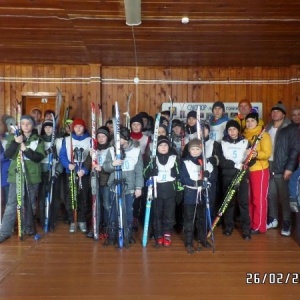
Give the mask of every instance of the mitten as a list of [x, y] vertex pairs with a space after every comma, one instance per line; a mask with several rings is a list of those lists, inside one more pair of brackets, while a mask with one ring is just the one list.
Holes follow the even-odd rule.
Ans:
[[213, 166], [217, 166], [217, 158], [214, 156], [208, 158], [208, 162], [210, 162]]

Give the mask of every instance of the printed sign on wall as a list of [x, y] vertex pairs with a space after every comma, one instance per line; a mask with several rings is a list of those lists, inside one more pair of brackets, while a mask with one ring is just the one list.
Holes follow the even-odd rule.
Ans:
[[[187, 113], [193, 110], [197, 111], [198, 106], [200, 106], [201, 115], [201, 119], [209, 120], [212, 115], [212, 107], [214, 102], [190, 103], [186, 102], [184, 103], [180, 103], [174, 102], [173, 107], [173, 118], [182, 120], [182, 121], [186, 122]], [[230, 118], [234, 118], [238, 113], [238, 102], [224, 102], [225, 108], [225, 114]], [[252, 102], [252, 108], [256, 110], [262, 119], [262, 102]], [[170, 110], [170, 102], [166, 102], [162, 104], [161, 111]]]

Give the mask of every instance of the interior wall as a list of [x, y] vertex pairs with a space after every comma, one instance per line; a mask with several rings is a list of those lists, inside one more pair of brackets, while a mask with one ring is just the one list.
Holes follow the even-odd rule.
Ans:
[[[132, 92], [130, 111], [131, 116], [141, 111], [145, 111], [154, 116], [160, 109], [162, 102], [169, 102], [169, 96], [176, 97], [176, 102], [213, 102], [217, 101], [230, 102], [237, 102], [245, 97], [254, 102], [263, 102], [263, 120], [268, 121], [271, 107], [281, 99], [289, 111], [296, 106], [300, 106], [300, 66], [292, 66], [288, 68], [211, 68], [207, 67], [195, 68], [139, 67], [105, 67], [98, 65], [11, 65], [1, 64], [0, 69], [0, 115], [6, 113], [15, 116], [15, 106], [16, 100], [20, 101], [23, 96], [52, 96], [57, 94], [57, 87], [61, 90], [66, 106], [72, 105], [70, 116], [84, 118], [90, 127], [90, 105], [91, 101], [102, 105], [104, 122], [112, 116], [112, 106], [115, 101], [119, 102], [121, 114], [126, 111], [126, 97]], [[137, 76], [141, 79], [136, 85], [132, 79]]]
[[90, 104], [93, 100], [96, 104], [100, 104], [101, 87], [100, 80], [100, 65], [6, 65], [2, 64], [0, 67], [0, 116], [5, 113], [10, 115], [15, 116], [16, 112], [16, 101], [20, 102], [25, 97], [56, 97], [59, 89], [64, 100], [63, 107], [71, 106], [70, 118], [79, 117], [85, 119], [89, 125], [90, 113]]

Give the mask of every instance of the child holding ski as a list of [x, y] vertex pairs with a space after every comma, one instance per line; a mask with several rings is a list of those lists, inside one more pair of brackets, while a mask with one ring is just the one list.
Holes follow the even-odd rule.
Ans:
[[200, 250], [200, 244], [206, 248], [212, 247], [206, 238], [207, 231], [206, 210], [206, 204], [205, 193], [202, 192], [204, 188], [208, 188], [208, 181], [204, 181], [205, 177], [209, 177], [209, 172], [203, 169], [202, 142], [198, 139], [193, 139], [188, 144], [188, 149], [189, 153], [186, 158], [183, 159], [180, 170], [180, 177], [182, 185], [184, 185], [184, 227], [185, 245], [189, 254], [194, 252], [193, 240], [194, 236], [194, 229], [196, 226], [197, 232], [198, 247], [197, 250]]
[[148, 165], [144, 172], [145, 178], [156, 176], [156, 180], [157, 184], [156, 191], [157, 198], [154, 198], [152, 206], [153, 220], [154, 236], [156, 240], [156, 245], [170, 247], [171, 245], [171, 236], [175, 222], [175, 208], [176, 204], [175, 200], [176, 194], [176, 181], [179, 175], [179, 164], [177, 156], [175, 154], [171, 154], [170, 149], [170, 140], [165, 136], [159, 136], [157, 142], [157, 155], [152, 165]]
[[[85, 121], [81, 119], [75, 119], [72, 124], [72, 131], [71, 135], [65, 138], [62, 143], [62, 147], [59, 156], [59, 160], [65, 169], [67, 174], [69, 174], [69, 203], [68, 208], [71, 221], [69, 232], [72, 233], [76, 232], [77, 228], [77, 220], [80, 232], [86, 233], [87, 229], [87, 215], [89, 200], [89, 171], [91, 167], [91, 158], [89, 154], [91, 142], [90, 136], [86, 129]], [[77, 219], [77, 212], [78, 214], [78, 220]]]
[[[234, 120], [229, 120], [226, 125], [226, 134], [221, 142], [222, 150], [220, 160], [220, 166], [222, 170], [223, 190], [225, 194], [236, 175], [243, 167], [243, 163], [249, 152], [251, 145], [245, 137], [240, 134], [240, 126], [238, 122]], [[251, 240], [250, 229], [249, 200], [248, 198], [249, 180], [248, 170], [239, 184], [239, 187], [233, 187], [238, 189], [234, 196], [234, 199], [231, 200], [224, 214], [224, 225], [225, 227], [223, 233], [226, 236], [231, 236], [234, 226], [234, 213], [235, 201], [238, 201], [238, 204], [240, 212], [240, 218], [242, 230], [242, 236], [244, 240]], [[252, 160], [249, 164], [249, 166], [254, 164], [256, 160]]]
[[[100, 223], [96, 225], [102, 227], [102, 234], [100, 234], [100, 239], [105, 238], [107, 233], [107, 228], [109, 221], [109, 213], [111, 209], [111, 204], [109, 200], [109, 194], [108, 179], [110, 174], [103, 169], [103, 165], [106, 159], [106, 157], [110, 147], [110, 137], [109, 128], [105, 126], [102, 126], [97, 129], [96, 135], [97, 141], [97, 153], [96, 155], [97, 159], [97, 163], [95, 166], [95, 170], [98, 172], [97, 177], [99, 184], [99, 199], [98, 203], [100, 203], [98, 214], [100, 217]], [[94, 232], [90, 230], [86, 237], [94, 238]], [[91, 149], [91, 157], [93, 154]]]
[[[120, 139], [121, 151], [123, 155], [122, 159], [116, 159], [115, 148], [110, 146], [110, 148], [103, 166], [104, 171], [111, 173], [108, 182], [108, 186], [110, 187], [111, 203], [110, 222], [108, 232], [108, 245], [113, 245], [116, 243], [117, 235], [117, 227], [121, 225], [118, 224], [117, 211], [117, 207], [115, 199], [115, 184], [122, 184], [123, 197], [122, 201], [125, 201], [126, 219], [122, 221], [125, 227], [122, 230], [127, 226], [128, 242], [130, 244], [136, 243], [132, 233], [133, 208], [132, 206], [134, 199], [140, 197], [142, 192], [142, 187], [144, 186], [142, 154], [138, 143], [130, 138], [130, 133], [129, 129], [125, 127], [120, 127]], [[121, 182], [115, 182], [115, 167], [121, 166]]]
[[[55, 217], [58, 213], [58, 208], [59, 204], [58, 197], [53, 197], [54, 192], [54, 182], [63, 171], [63, 167], [58, 161], [55, 135], [53, 126], [55, 126], [52, 120], [47, 119], [47, 120], [43, 122], [41, 133], [41, 136], [44, 142], [45, 147], [45, 151], [47, 155], [41, 162], [42, 172], [42, 181], [39, 187], [39, 216], [41, 227], [47, 232], [51, 228], [53, 231]], [[46, 208], [48, 211], [46, 215]], [[46, 223], [44, 222], [46, 217]], [[47, 204], [49, 207], [47, 208]]]
[[5, 156], [12, 160], [9, 169], [8, 182], [10, 183], [8, 199], [3, 218], [3, 220], [0, 232], [0, 243], [3, 242], [10, 237], [16, 220], [17, 200], [17, 190], [16, 177], [17, 159], [19, 154], [21, 155], [22, 165], [22, 175], [24, 179], [25, 203], [25, 228], [21, 228], [29, 235], [35, 234], [34, 229], [34, 225], [36, 209], [36, 198], [39, 184], [41, 181], [41, 165], [40, 163], [45, 156], [44, 146], [44, 142], [38, 135], [33, 132], [35, 123], [32, 117], [24, 114], [20, 119], [20, 126], [21, 132], [17, 135], [8, 135], [7, 144], [5, 152]]

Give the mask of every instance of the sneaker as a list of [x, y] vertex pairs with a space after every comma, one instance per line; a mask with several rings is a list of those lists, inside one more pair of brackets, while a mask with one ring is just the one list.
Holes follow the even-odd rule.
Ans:
[[194, 253], [194, 249], [193, 245], [189, 244], [186, 246], [187, 253], [189, 254], [193, 254]]
[[268, 229], [277, 228], [278, 226], [278, 220], [273, 218], [269, 218], [267, 226], [267, 231]]
[[225, 228], [223, 232], [223, 235], [227, 236], [231, 236], [233, 231], [233, 229], [231, 228]]
[[101, 233], [99, 237], [99, 239], [104, 239], [104, 240], [108, 238], [108, 234], [106, 233]]
[[10, 238], [10, 236], [9, 235], [5, 235], [1, 233], [0, 236], [0, 243], [1, 243]]
[[169, 234], [164, 234], [163, 243], [164, 246], [166, 247], [170, 247], [172, 242], [171, 239], [171, 235]]
[[75, 233], [76, 229], [75, 223], [71, 223], [69, 228], [69, 232], [71, 233]]
[[87, 238], [94, 238], [94, 232], [93, 231], [89, 231], [86, 235]]
[[281, 235], [286, 236], [290, 236], [291, 234], [291, 222], [289, 221], [283, 221], [283, 226], [281, 231]]
[[163, 245], [164, 239], [164, 238], [160, 236], [159, 238], [158, 236], [157, 243], [160, 247], [161, 246]]
[[86, 233], [87, 231], [87, 229], [86, 222], [80, 222], [78, 223], [79, 227], [79, 228], [82, 233]]

